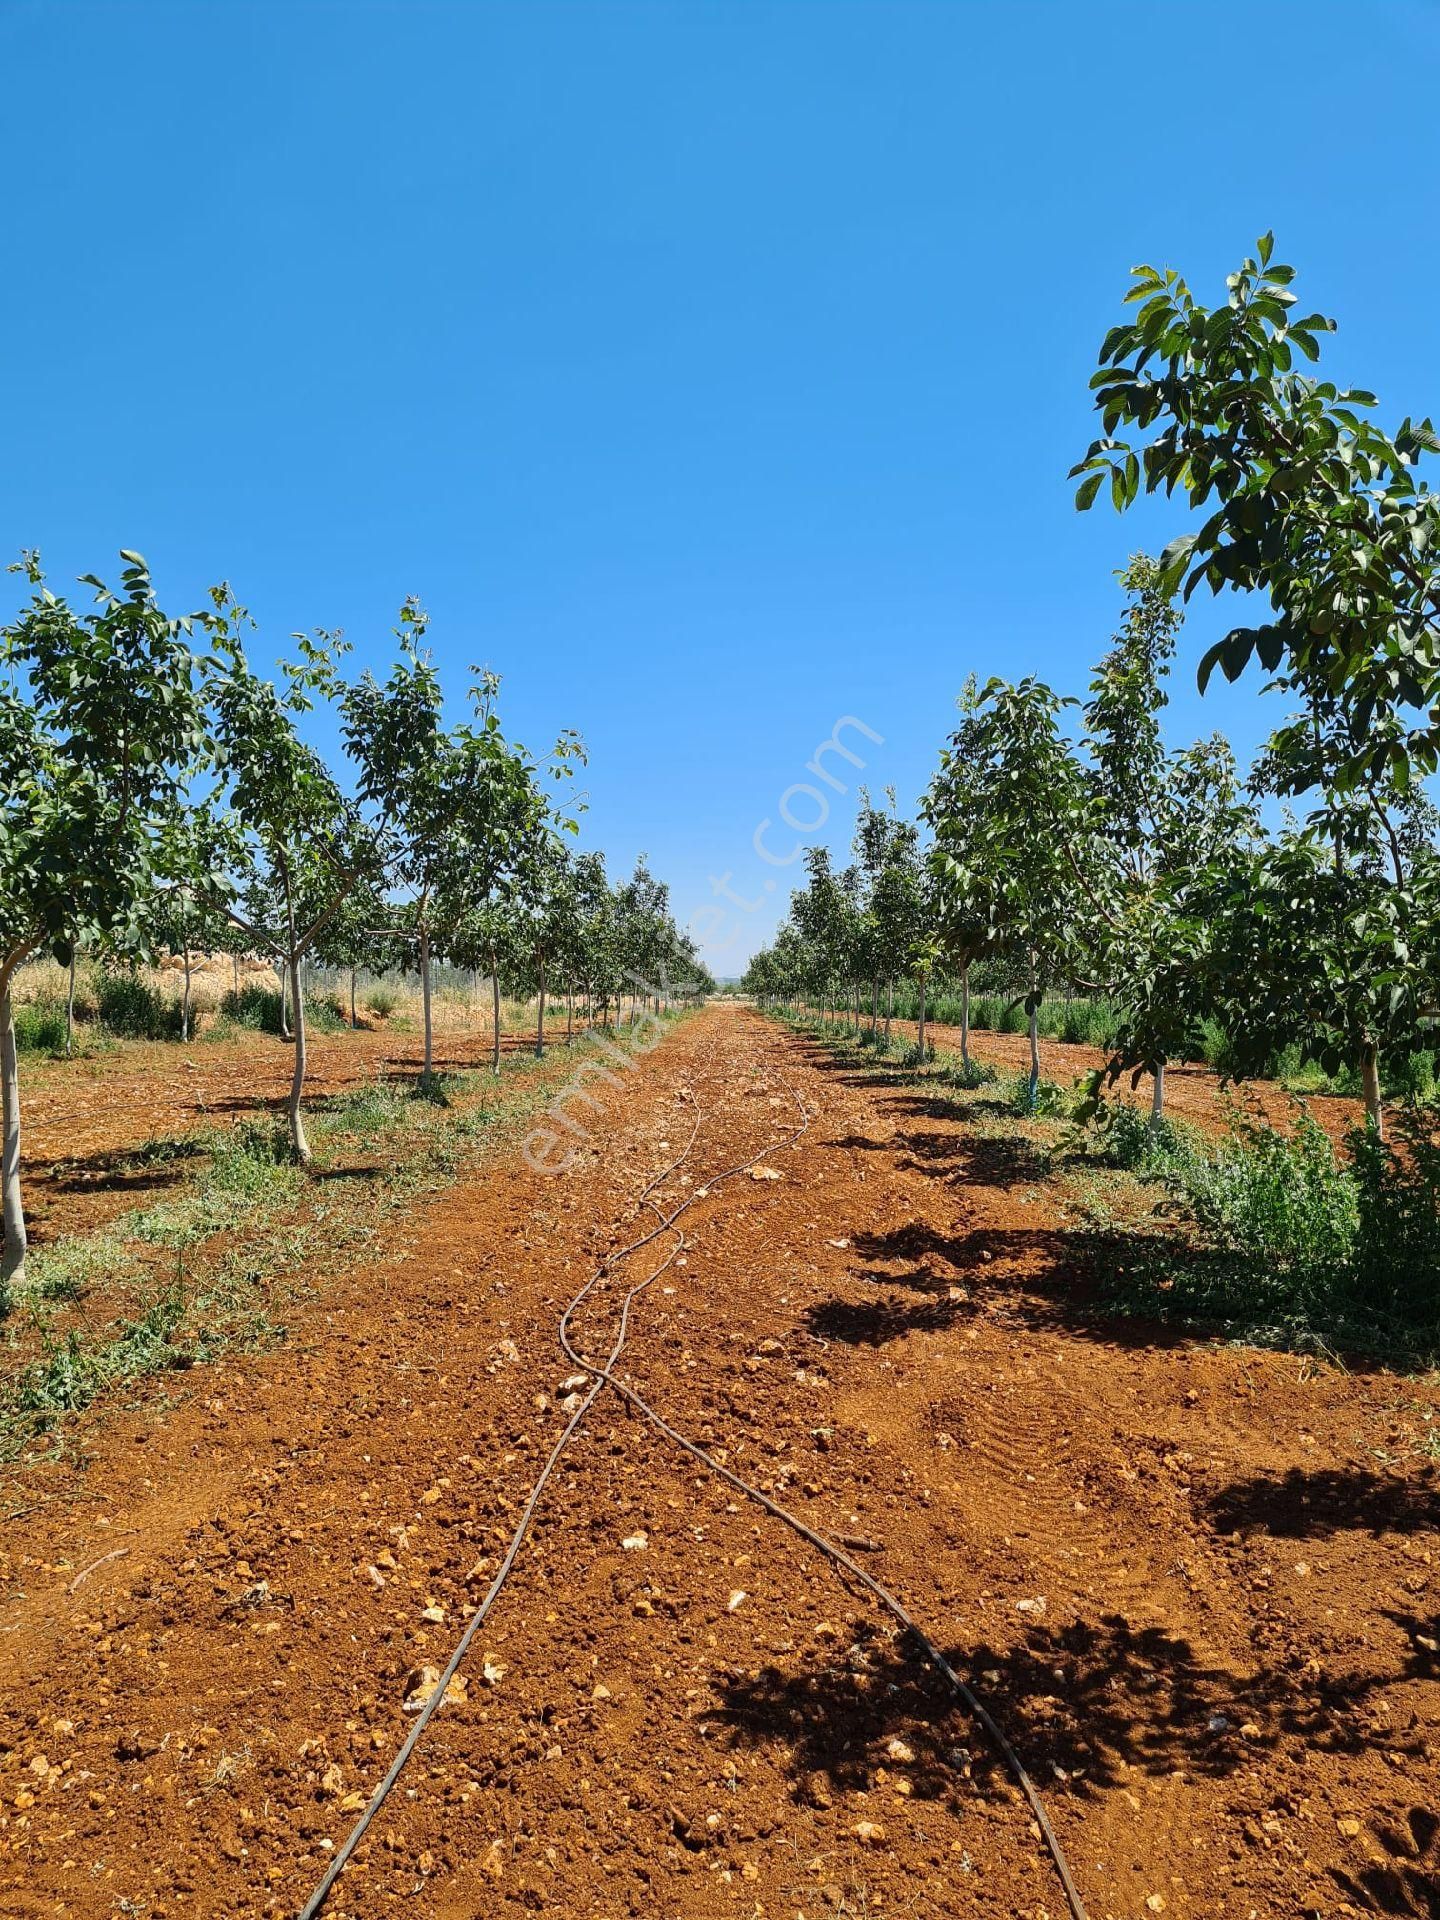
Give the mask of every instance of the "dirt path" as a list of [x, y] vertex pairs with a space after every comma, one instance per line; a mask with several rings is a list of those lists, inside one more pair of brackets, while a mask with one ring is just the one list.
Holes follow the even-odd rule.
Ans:
[[[741, 1178], [695, 1205], [685, 1256], [641, 1302], [626, 1367], [662, 1413], [862, 1554], [974, 1679], [1041, 1782], [1093, 1918], [1434, 1913], [1440, 1671], [1431, 1547], [1440, 1494], [1413, 1452], [1435, 1396], [1277, 1356], [1152, 1342], [1145, 1329], [1096, 1326], [1067, 1278], [1065, 1233], [999, 1138], [921, 1092], [832, 1059], [745, 1011], [716, 1008], [681, 1026], [604, 1108], [588, 1159], [561, 1181], [508, 1161], [414, 1215], [402, 1243], [305, 1310], [288, 1350], [211, 1369], [184, 1404], [115, 1419], [96, 1442], [85, 1500], [11, 1523], [0, 1551], [0, 1914], [247, 1915], [296, 1911], [404, 1734], [413, 1676], [445, 1659], [563, 1419], [555, 1319], [701, 1111], [694, 1181], [783, 1136], [798, 1092], [813, 1122], [770, 1179]], [[465, 1670], [465, 1698], [444, 1705], [328, 1912], [643, 1916], [1000, 1915], [1062, 1920], [1061, 1891], [1010, 1785], [977, 1732], [876, 1614], [792, 1535], [666, 1446], [607, 1393], [577, 1441]], [[610, 1323], [603, 1299], [583, 1330], [599, 1346]]]

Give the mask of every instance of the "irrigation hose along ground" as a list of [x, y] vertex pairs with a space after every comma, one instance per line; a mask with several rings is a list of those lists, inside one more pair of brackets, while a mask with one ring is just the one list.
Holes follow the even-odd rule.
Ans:
[[[598, 1377], [560, 1434], [537, 1477], [491, 1585], [468, 1622], [438, 1682], [392, 1762], [299, 1915], [299, 1920], [313, 1920], [389, 1795], [447, 1691], [475, 1635], [493, 1607], [513, 1567], [543, 1491], [563, 1453], [606, 1383]], [[609, 1257], [587, 1285], [587, 1291], [611, 1261], [625, 1258], [655, 1240], [666, 1229], [663, 1221], [649, 1233]], [[684, 1152], [645, 1187], [639, 1204], [645, 1204], [656, 1187], [669, 1178], [689, 1153], [699, 1127], [699, 1115]], [[611, 1361], [618, 1359], [627, 1332], [629, 1300], [627, 1296]], [[634, 1292], [639, 1292], [665, 1271], [679, 1252], [678, 1244]]]
[[603, 1367], [573, 1346], [568, 1336], [568, 1311], [560, 1335], [567, 1356], [576, 1366], [598, 1373], [666, 1438], [737, 1491], [783, 1522], [831, 1561], [844, 1569], [891, 1614], [934, 1666], [993, 1743], [1024, 1794], [1053, 1861], [1074, 1920], [1088, 1920], [1087, 1910], [1070, 1871], [1066, 1855], [1040, 1796], [1019, 1755], [984, 1704], [901, 1603], [834, 1541], [706, 1453], [703, 1448], [673, 1427], [631, 1387], [614, 1374], [615, 1353]]
[[699, 1113], [683, 1152], [645, 1185], [637, 1204], [653, 1208], [658, 1221], [651, 1231], [606, 1257], [567, 1306], [559, 1326], [560, 1345], [572, 1363], [597, 1377], [560, 1435], [536, 1479], [496, 1575], [401, 1748], [298, 1918], [314, 1920], [395, 1784], [511, 1572], [544, 1489], [564, 1451], [608, 1383], [667, 1439], [733, 1488], [783, 1522], [831, 1562], [847, 1571], [909, 1634], [991, 1740], [1025, 1795], [1058, 1873], [1074, 1920], [1089, 1918], [1037, 1789], [1012, 1745], [988, 1710], [902, 1604], [835, 1542], [709, 1456], [704, 1449], [674, 1428], [613, 1371], [627, 1343], [630, 1309], [635, 1299], [669, 1268], [685, 1244], [681, 1233], [663, 1261], [623, 1296], [615, 1341], [603, 1366], [574, 1347], [568, 1332], [575, 1313], [612, 1267], [651, 1244], [699, 1200], [769, 1155], [792, 1147], [809, 1128], [811, 1115], [797, 1092], [781, 1078], [801, 1115], [800, 1124], [782, 1140], [770, 1142], [750, 1157], [708, 1179], [667, 1215], [652, 1196], [685, 1163], [702, 1123]]
[[[441, 1677], [387, 1771], [299, 1915], [299, 1920], [313, 1920], [389, 1795], [444, 1696], [475, 1635], [493, 1607], [511, 1571], [545, 1487], [563, 1453], [606, 1384], [603, 1375], [596, 1380], [558, 1438], [532, 1488], [496, 1575], [475, 1614], [471, 1617]], [[806, 1114], [800, 1126], [782, 1140], [769, 1142], [750, 1157], [705, 1182], [667, 1216], [662, 1213], [653, 1229], [604, 1259], [566, 1309], [566, 1319], [614, 1265], [657, 1240], [691, 1206], [718, 1185], [749, 1169], [767, 1154], [794, 1143], [809, 1125]], [[654, 1270], [624, 1296], [611, 1366], [618, 1360], [628, 1336], [629, 1311], [634, 1299], [666, 1271], [683, 1247], [683, 1236], [677, 1236], [676, 1244]], [[702, 1118], [698, 1111], [689, 1138], [683, 1151], [645, 1185], [637, 1205], [653, 1204], [650, 1196], [680, 1168], [694, 1146]]]

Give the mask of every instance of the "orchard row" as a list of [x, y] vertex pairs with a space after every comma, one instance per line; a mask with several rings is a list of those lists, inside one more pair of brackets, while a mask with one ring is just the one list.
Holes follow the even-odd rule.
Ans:
[[[495, 675], [473, 676], [465, 721], [447, 725], [440, 679], [424, 644], [428, 617], [413, 599], [401, 611], [394, 664], [383, 683], [369, 672], [347, 680], [339, 635], [296, 636], [296, 655], [270, 680], [251, 668], [244, 643], [253, 624], [226, 586], [214, 589], [204, 611], [174, 619], [158, 606], [144, 559], [127, 551], [118, 592], [87, 575], [95, 603], [80, 611], [48, 588], [34, 554], [22, 561], [32, 597], [0, 638], [6, 671], [0, 695], [0, 1060], [4, 1107], [4, 1249], [0, 1302], [23, 1272], [26, 1238], [20, 1179], [20, 1107], [11, 986], [18, 968], [42, 952], [70, 962], [76, 949], [123, 964], [170, 953], [226, 950], [268, 959], [288, 982], [295, 1055], [287, 1122], [295, 1159], [307, 1162], [304, 965], [406, 965], [418, 971], [424, 1010], [424, 1083], [433, 1078], [432, 973], [437, 961], [487, 972], [494, 983], [497, 1068], [500, 982], [540, 996], [537, 1045], [543, 1048], [546, 985], [610, 1005], [623, 995], [664, 996], [674, 981], [704, 988], [710, 982], [642, 859], [629, 881], [612, 886], [599, 853], [576, 853], [571, 781], [585, 749], [571, 730], [539, 757], [502, 732]], [[344, 753], [343, 774], [310, 741], [316, 708], [337, 727]]]
[[[1429, 419], [1383, 433], [1368, 416], [1375, 397], [1304, 373], [1334, 322], [1296, 312], [1292, 269], [1274, 261], [1268, 235], [1210, 309], [1173, 270], [1135, 268], [1127, 301], [1136, 311], [1106, 335], [1091, 385], [1104, 430], [1074, 471], [1082, 511], [1105, 486], [1121, 512], [1143, 493], [1182, 498], [1200, 523], [1154, 559], [1138, 554], [1122, 574], [1126, 613], [1082, 700], [1066, 699], [1036, 678], [966, 685], [953, 731], [914, 823], [865, 807], [853, 865], [838, 873], [819, 850], [776, 943], [753, 963], [747, 984], [761, 997], [849, 1000], [902, 979], [922, 996], [941, 977], [966, 995], [974, 968], [1011, 980], [1030, 1017], [1032, 1100], [1039, 1076], [1038, 1011], [1046, 993], [1104, 994], [1117, 1012], [1108, 1077], [1152, 1075], [1158, 1117], [1167, 1061], [1202, 1056], [1206, 1030], [1223, 1029], [1234, 1070], [1251, 1074], [1289, 1045], [1330, 1073], [1353, 1075], [1378, 1132], [1387, 1082], [1403, 1084], [1406, 1059], [1434, 1045], [1440, 1013], [1440, 815], [1423, 785], [1440, 760], [1440, 503], [1417, 469], [1440, 445]], [[1175, 749], [1160, 726], [1184, 605], [1199, 586], [1238, 596], [1239, 623], [1199, 663], [1201, 691], [1217, 665], [1233, 681], [1256, 662], [1290, 709], [1247, 773], [1220, 735]]]

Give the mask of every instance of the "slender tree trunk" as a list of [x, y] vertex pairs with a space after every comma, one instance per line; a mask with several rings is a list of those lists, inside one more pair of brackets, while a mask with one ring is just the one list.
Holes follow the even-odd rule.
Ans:
[[280, 975], [280, 1036], [283, 1041], [289, 1041], [292, 1037], [288, 1008], [289, 990], [291, 976], [289, 968], [283, 963], [276, 968]]
[[3, 1147], [0, 1151], [0, 1185], [3, 1189], [3, 1251], [0, 1255], [0, 1316], [9, 1311], [14, 1291], [24, 1282], [27, 1241], [21, 1185], [21, 1126], [18, 1080], [18, 1059], [9, 976], [7, 972], [0, 994], [0, 1103], [3, 1107]]
[[545, 964], [543, 953], [538, 958], [538, 982], [539, 988], [535, 1053], [537, 1058], [543, 1058], [545, 1042], [544, 1027], [546, 1000]]
[[1031, 1065], [1029, 1080], [1029, 1101], [1032, 1111], [1037, 1106], [1040, 1071], [1038, 1017], [1039, 1000], [1035, 965], [1032, 957], [1030, 968], [1029, 1020], [1028, 1025]]
[[282, 865], [281, 872], [284, 891], [288, 940], [287, 954], [288, 974], [293, 1010], [295, 1052], [288, 1108], [288, 1121], [293, 1154], [298, 1165], [309, 1166], [312, 1156], [304, 1124], [302, 1103], [307, 1060], [306, 1036], [301, 968], [302, 962], [297, 940], [294, 902], [287, 868]]
[[871, 988], [871, 1011], [870, 1031], [873, 1038], [877, 1034], [879, 1021], [879, 984], [878, 977], [872, 977]]
[[240, 989], [240, 981], [239, 958], [238, 954], [232, 954], [232, 975], [233, 991], [238, 1001]]
[[289, 1130], [295, 1159], [301, 1166], [308, 1166], [313, 1158], [304, 1124], [302, 1103], [307, 1061], [306, 1029], [301, 979], [301, 963], [299, 955], [292, 952], [290, 974], [294, 1019], [294, 1063], [288, 1109]]
[[970, 1035], [970, 964], [967, 960], [961, 971], [961, 1051], [962, 1067], [968, 1076], [970, 1069], [969, 1039]]
[[433, 1080], [433, 1017], [431, 951], [428, 925], [422, 924], [419, 936], [419, 961], [421, 977], [423, 1022], [423, 1064], [421, 1080], [422, 1087], [429, 1088]]
[[74, 1011], [76, 991], [76, 956], [73, 949], [68, 971], [66, 1014], [66, 1037], [65, 1050], [67, 1059], [73, 1056], [74, 1024]]
[[573, 1041], [573, 987], [567, 983], [566, 992], [566, 1043], [568, 1047]]
[[356, 998], [357, 980], [357, 967], [352, 964], [349, 970], [350, 1002], [350, 1024], [353, 1032], [358, 1028], [358, 1022]]
[[492, 996], [492, 1071], [498, 1077], [501, 1071], [501, 1045], [500, 1036], [501, 1006], [500, 985], [498, 971], [498, 957], [493, 950], [490, 955]]
[[918, 982], [917, 1056], [919, 1065], [923, 1067], [925, 1063], [926, 1035], [926, 997], [927, 981], [925, 975], [920, 975]]
[[891, 1036], [891, 1029], [893, 1014], [894, 990], [893, 978], [887, 981], [887, 993], [884, 1037], [888, 1047]]
[[1151, 1115], [1151, 1124], [1153, 1128], [1158, 1128], [1163, 1120], [1164, 1114], [1165, 1081], [1166, 1063], [1160, 1060], [1153, 1069], [1153, 1089]]
[[191, 1018], [192, 985], [191, 952], [187, 940], [183, 948], [183, 963], [184, 977], [182, 997], [182, 1042], [186, 1043], [190, 1040]]
[[1374, 1043], [1368, 1041], [1363, 1044], [1361, 1051], [1361, 1078], [1367, 1123], [1374, 1128], [1377, 1137], [1384, 1138], [1384, 1121], [1380, 1079], [1378, 1050]]

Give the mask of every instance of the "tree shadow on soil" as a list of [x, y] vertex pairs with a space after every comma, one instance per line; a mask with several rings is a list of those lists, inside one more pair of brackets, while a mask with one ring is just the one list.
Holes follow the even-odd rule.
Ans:
[[80, 1156], [59, 1156], [49, 1162], [36, 1162], [32, 1175], [52, 1189], [64, 1193], [146, 1193], [177, 1185], [185, 1176], [185, 1162], [195, 1159], [205, 1150], [197, 1143], [185, 1141], [164, 1142], [149, 1148], [117, 1148]]
[[[986, 1312], [1005, 1311], [1037, 1329], [1058, 1328], [1116, 1347], [1171, 1347], [1193, 1342], [1195, 1330], [1154, 1317], [1116, 1313], [1108, 1295], [1118, 1277], [1140, 1265], [1134, 1243], [1122, 1234], [1052, 1227], [975, 1229], [952, 1235], [914, 1221], [887, 1233], [853, 1235], [852, 1248], [868, 1265], [853, 1278], [876, 1289], [870, 1298], [858, 1302], [838, 1296], [811, 1306], [802, 1319], [817, 1337], [876, 1347], [915, 1331], [935, 1331]], [[910, 1304], [887, 1296], [881, 1288], [902, 1288], [923, 1298]], [[1203, 1269], [1207, 1255], [1181, 1249], [1174, 1254]]]
[[1399, 1481], [1363, 1470], [1325, 1468], [1308, 1470], [1296, 1467], [1281, 1476], [1259, 1475], [1236, 1481], [1216, 1493], [1208, 1502], [1209, 1523], [1222, 1533], [1259, 1529], [1276, 1538], [1298, 1539], [1326, 1538], [1343, 1531], [1410, 1534], [1440, 1528], [1440, 1488], [1431, 1482]]
[[1425, 1807], [1411, 1807], [1403, 1816], [1372, 1831], [1388, 1859], [1353, 1869], [1333, 1868], [1330, 1875], [1343, 1894], [1365, 1912], [1412, 1917], [1416, 1920], [1440, 1920], [1440, 1817]]
[[[1129, 1768], [1160, 1776], [1176, 1769], [1219, 1779], [1254, 1767], [1257, 1756], [1280, 1748], [1357, 1755], [1372, 1749], [1419, 1757], [1425, 1749], [1423, 1728], [1399, 1734], [1389, 1717], [1364, 1711], [1389, 1690], [1415, 1677], [1414, 1661], [1340, 1679], [1314, 1678], [1298, 1662], [1244, 1675], [1200, 1656], [1185, 1638], [1111, 1615], [1062, 1627], [1032, 1627], [1024, 1644], [948, 1650], [946, 1659], [973, 1684], [1037, 1779], [1066, 1779], [1070, 1791], [1084, 1796], [1125, 1783]], [[871, 1784], [875, 1768], [888, 1766], [887, 1743], [900, 1738], [916, 1757], [904, 1767], [917, 1795], [935, 1798], [973, 1788], [991, 1792], [1008, 1778], [1003, 1761], [915, 1646], [861, 1626], [851, 1648], [730, 1677], [722, 1692], [722, 1715], [737, 1744], [775, 1743], [788, 1750], [797, 1796], [814, 1798], [818, 1781], [845, 1791]]]

